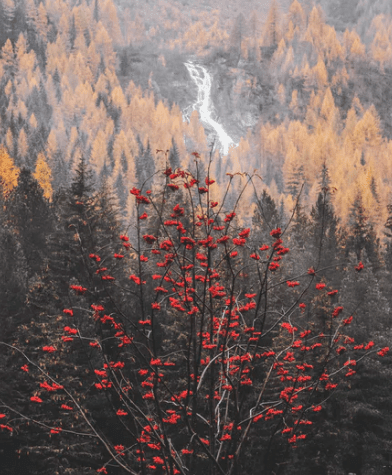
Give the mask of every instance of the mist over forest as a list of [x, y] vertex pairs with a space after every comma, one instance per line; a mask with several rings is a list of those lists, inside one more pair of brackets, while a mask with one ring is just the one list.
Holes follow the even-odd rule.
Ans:
[[[391, 0], [199, 0], [0, 0], [0, 473], [6, 475], [152, 474], [383, 475], [392, 474], [392, 370], [390, 364], [392, 284], [392, 8]], [[225, 149], [222, 135], [233, 145]]]

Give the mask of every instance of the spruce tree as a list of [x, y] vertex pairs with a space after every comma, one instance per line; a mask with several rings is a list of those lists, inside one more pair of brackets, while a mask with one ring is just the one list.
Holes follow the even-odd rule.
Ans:
[[173, 171], [180, 167], [180, 158], [178, 148], [174, 139], [173, 137], [172, 140], [172, 145], [170, 149], [169, 158], [169, 162], [171, 168], [172, 166]]
[[145, 148], [139, 137], [138, 136], [139, 153], [135, 160], [136, 168], [136, 174], [138, 183], [138, 187], [141, 188], [144, 183], [150, 188], [152, 182], [151, 178], [155, 171], [155, 165], [153, 157], [151, 151], [150, 142], [148, 142]]
[[11, 191], [5, 204], [8, 222], [15, 232], [23, 254], [26, 260], [29, 278], [39, 272], [47, 254], [47, 243], [53, 224], [53, 218], [48, 201], [44, 198], [42, 189], [32, 175], [31, 171], [27, 169], [22, 169], [18, 179], [18, 185]]
[[349, 235], [347, 239], [347, 253], [353, 252], [359, 261], [364, 258], [365, 254], [366, 254], [374, 268], [378, 269], [380, 265], [379, 246], [379, 240], [369, 219], [363, 206], [361, 193], [358, 193], [353, 204], [349, 220]]
[[[117, 287], [108, 285], [113, 281], [107, 277], [123, 280], [126, 259], [116, 258], [115, 254], [119, 256], [127, 256], [119, 238], [121, 226], [118, 209], [115, 203], [115, 198], [105, 182], [96, 191], [91, 172], [82, 157], [75, 172], [75, 177], [69, 189], [62, 189], [55, 194], [53, 203], [57, 217], [55, 229], [49, 243], [48, 264], [41, 276], [39, 284], [34, 288], [33, 295], [30, 300], [39, 314], [48, 306], [57, 311], [67, 308], [72, 300], [71, 285], [80, 285], [88, 290], [85, 295], [86, 301], [92, 304], [98, 297], [102, 299], [106, 293], [112, 299]], [[98, 271], [102, 267], [107, 267], [109, 271]], [[116, 300], [121, 301], [122, 297]]]
[[271, 230], [280, 226], [281, 225], [278, 211], [275, 202], [265, 189], [264, 189], [260, 198], [257, 202], [257, 206], [255, 209], [252, 219], [252, 223], [254, 231], [253, 235], [256, 236], [257, 242], [267, 242], [269, 234]]
[[25, 303], [26, 293], [26, 281], [27, 271], [25, 259], [16, 235], [7, 222], [7, 218], [4, 209], [4, 200], [0, 189], [0, 259], [1, 263], [0, 272], [0, 300], [1, 304], [0, 311], [0, 341], [8, 341], [14, 332], [17, 324], [21, 322], [22, 311]]
[[385, 262], [387, 270], [390, 271], [392, 270], [392, 206], [391, 204], [387, 206], [388, 212], [388, 217], [386, 222], [384, 226], [386, 227], [385, 235], [387, 239], [385, 251]]
[[[331, 186], [327, 166], [324, 164], [321, 172], [320, 191], [316, 202], [311, 211], [311, 227], [310, 231], [311, 239], [311, 245], [313, 250], [314, 256], [317, 256], [317, 269], [321, 269], [322, 275], [326, 275], [328, 279], [339, 278], [339, 273], [337, 273], [337, 268], [330, 268], [334, 264], [338, 264], [339, 259], [343, 257], [340, 252], [339, 239], [339, 221], [335, 214], [331, 199]], [[331, 269], [322, 270], [328, 267]]]

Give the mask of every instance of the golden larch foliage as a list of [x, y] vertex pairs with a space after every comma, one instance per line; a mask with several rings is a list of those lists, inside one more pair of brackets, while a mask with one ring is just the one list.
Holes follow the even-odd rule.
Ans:
[[50, 167], [48, 165], [44, 154], [42, 152], [38, 154], [35, 171], [33, 174], [34, 177], [38, 182], [43, 191], [43, 196], [50, 201], [52, 198], [53, 191], [51, 183], [52, 183], [52, 176]]
[[92, 147], [90, 158], [90, 164], [96, 173], [97, 176], [99, 176], [101, 172], [104, 165], [108, 163], [107, 148], [107, 137], [104, 131], [99, 130], [93, 142]]
[[294, 0], [291, 5], [289, 9], [288, 18], [290, 22], [292, 22], [293, 25], [296, 30], [301, 31], [304, 29], [306, 22], [306, 16], [304, 11], [301, 5], [298, 1], [299, 0]]
[[327, 85], [328, 79], [328, 73], [324, 62], [321, 56], [319, 56], [317, 64], [316, 64], [312, 70], [313, 76], [314, 74], [314, 79], [318, 89], [322, 89], [323, 88]]
[[30, 126], [34, 129], [38, 126], [38, 123], [34, 114], [33, 112], [32, 115], [30, 117], [29, 122]]
[[382, 142], [382, 138], [380, 125], [380, 121], [378, 115], [374, 106], [372, 105], [365, 113], [362, 118], [357, 124], [354, 130], [354, 139], [358, 148], [365, 145], [372, 147], [378, 147]]
[[357, 32], [346, 29], [343, 38], [343, 42], [345, 50], [345, 53], [348, 58], [352, 60], [359, 59], [363, 59], [365, 55], [366, 51], [365, 45], [362, 43], [360, 38]]
[[286, 100], [286, 95], [285, 86], [282, 84], [280, 84], [277, 91], [279, 101], [281, 105], [284, 105]]
[[0, 145], [0, 179], [2, 186], [3, 192], [5, 196], [16, 186], [18, 182], [19, 170], [14, 164], [14, 162], [3, 145]]
[[276, 0], [272, 0], [267, 18], [264, 26], [262, 35], [263, 39], [263, 46], [273, 46], [277, 45], [280, 41], [282, 36], [281, 32], [280, 17], [281, 15], [278, 3]]
[[289, 106], [292, 112], [296, 115], [298, 115], [300, 112], [298, 98], [298, 91], [295, 89], [292, 93], [292, 97], [291, 102]]
[[392, 47], [388, 33], [385, 29], [377, 31], [377, 32], [371, 45], [371, 50], [373, 57], [375, 61], [379, 62], [381, 70], [383, 71], [384, 65], [390, 65], [392, 61]]

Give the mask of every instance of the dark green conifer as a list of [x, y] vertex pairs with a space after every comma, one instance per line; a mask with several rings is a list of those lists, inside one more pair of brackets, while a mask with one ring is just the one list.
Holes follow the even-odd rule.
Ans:
[[18, 184], [11, 192], [5, 204], [8, 222], [15, 232], [22, 251], [25, 258], [28, 270], [28, 277], [38, 273], [44, 263], [47, 252], [47, 242], [50, 235], [53, 224], [53, 218], [49, 203], [43, 196], [43, 192], [38, 183], [33, 177], [30, 170], [22, 169], [19, 176]]
[[379, 240], [369, 219], [362, 204], [362, 197], [360, 193], [358, 193], [355, 199], [349, 218], [349, 234], [346, 247], [347, 253], [352, 252], [354, 253], [359, 261], [364, 258], [365, 253], [376, 270], [380, 266], [379, 245]]

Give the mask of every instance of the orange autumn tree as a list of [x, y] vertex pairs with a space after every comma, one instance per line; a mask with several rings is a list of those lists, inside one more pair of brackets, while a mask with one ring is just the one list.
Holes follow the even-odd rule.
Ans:
[[15, 165], [13, 159], [9, 155], [6, 150], [4, 146], [0, 146], [0, 180], [2, 187], [3, 193], [6, 197], [14, 187], [17, 186], [19, 173], [19, 169]]
[[35, 168], [35, 172], [32, 176], [35, 178], [42, 189], [44, 198], [50, 201], [52, 197], [53, 191], [51, 183], [52, 181], [52, 177], [51, 170], [47, 163], [46, 159], [43, 153], [39, 153], [37, 159], [36, 167]]
[[[231, 475], [250, 472], [255, 463], [261, 468], [270, 466], [273, 450], [282, 456], [287, 448], [301, 445], [315, 429], [325, 403], [337, 388], [350, 387], [345, 383], [355, 376], [357, 361], [373, 353], [384, 356], [389, 348], [378, 348], [372, 341], [356, 346], [349, 330], [354, 317], [336, 301], [338, 289], [330, 287], [317, 263], [300, 275], [288, 276], [285, 260], [290, 250], [285, 239], [287, 228], [271, 228], [263, 241], [239, 220], [238, 211], [244, 188], [232, 202], [231, 189], [237, 177], [231, 174], [222, 202], [212, 201], [212, 188], [219, 186], [199, 161], [197, 152], [194, 172], [169, 168], [157, 172], [152, 191], [142, 186], [130, 190], [136, 210], [128, 232], [120, 235], [116, 244], [123, 249], [104, 257], [106, 246], [79, 250], [90, 270], [91, 285], [78, 280], [77, 274], [69, 281], [69, 304], [60, 315], [51, 315], [55, 325], [44, 323], [37, 341], [31, 335], [27, 347], [2, 344], [20, 358], [21, 371], [33, 387], [23, 414], [9, 402], [2, 401], [1, 428], [7, 431], [21, 430], [23, 418], [38, 425], [48, 435], [53, 446], [69, 450], [72, 441], [85, 439], [89, 451], [95, 458], [82, 468], [95, 467], [96, 473], [113, 473], [117, 466], [125, 474], [188, 474], [205, 473]], [[130, 268], [128, 282], [120, 282], [115, 270], [126, 260]], [[257, 445], [251, 460], [247, 456], [247, 445], [256, 441]], [[324, 315], [322, 331], [317, 325], [317, 315], [321, 310]], [[247, 176], [247, 186], [252, 187], [257, 177]], [[351, 272], [363, 272], [363, 264], [359, 262]], [[86, 202], [77, 201], [75, 211], [87, 206]], [[75, 241], [79, 237], [75, 225]]]

